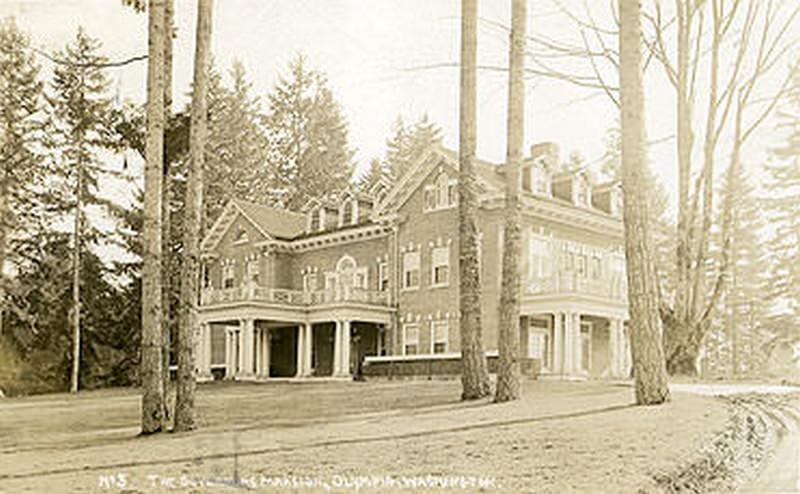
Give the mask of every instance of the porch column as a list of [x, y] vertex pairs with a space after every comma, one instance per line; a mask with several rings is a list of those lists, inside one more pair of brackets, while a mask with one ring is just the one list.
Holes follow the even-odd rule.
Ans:
[[343, 321], [342, 356], [342, 375], [347, 377], [351, 376], [350, 364], [351, 350], [350, 346], [351, 342], [351, 321], [347, 320]]
[[554, 324], [553, 363], [553, 372], [556, 374], [564, 374], [564, 364], [562, 356], [564, 355], [563, 331], [562, 318], [562, 313], [558, 312], [553, 314]]
[[225, 326], [225, 378], [229, 379], [233, 377], [235, 369], [235, 363], [233, 360], [234, 351], [233, 353], [233, 332]]
[[306, 347], [304, 325], [297, 325], [297, 336], [296, 359], [296, 370], [295, 377], [302, 377], [304, 374], [305, 362], [304, 364], [305, 356], [305, 345]]
[[253, 360], [254, 348], [254, 337], [255, 329], [254, 320], [250, 318], [240, 320], [240, 327], [242, 343], [240, 351], [242, 366], [242, 377], [246, 378], [250, 378], [254, 377], [254, 364]]
[[573, 313], [574, 322], [573, 323], [573, 336], [574, 338], [573, 343], [574, 347], [573, 372], [577, 375], [583, 375], [582, 365], [583, 359], [582, 355], [583, 347], [580, 313]]
[[255, 376], [257, 379], [262, 377], [262, 367], [263, 347], [262, 343], [263, 333], [263, 329], [257, 328], [255, 331], [255, 340], [254, 344], [255, 352]]
[[620, 334], [620, 320], [615, 318], [609, 320], [609, 371], [609, 377], [614, 378], [619, 378], [621, 365], [620, 358], [621, 357], [620, 346], [621, 341]]
[[334, 346], [333, 366], [332, 375], [337, 376], [341, 374], [341, 364], [342, 342], [342, 321], [336, 320], [335, 323]]
[[564, 336], [563, 340], [564, 350], [563, 374], [568, 376], [573, 374], [574, 366], [574, 318], [572, 312], [564, 313]]
[[304, 340], [306, 344], [304, 348], [305, 352], [303, 361], [304, 365], [303, 370], [303, 376], [312, 376], [312, 362], [313, 334], [312, 323], [305, 323], [303, 327], [305, 334]]
[[628, 378], [631, 372], [632, 362], [630, 339], [630, 334], [629, 329], [625, 327], [624, 322], [621, 322], [622, 328], [621, 334], [622, 336], [622, 359], [623, 364], [622, 369], [623, 377]]
[[211, 326], [207, 323], [200, 323], [200, 338], [198, 338], [199, 344], [199, 350], [196, 359], [199, 370], [199, 380], [211, 380], [212, 376], [211, 371]]

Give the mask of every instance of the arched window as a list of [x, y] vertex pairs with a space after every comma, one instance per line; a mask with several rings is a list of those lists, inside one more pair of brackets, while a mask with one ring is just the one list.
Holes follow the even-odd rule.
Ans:
[[315, 232], [323, 230], [324, 226], [324, 213], [323, 208], [318, 206], [310, 210], [309, 215], [309, 232]]
[[340, 226], [344, 226], [354, 224], [356, 223], [355, 218], [356, 211], [355, 199], [351, 199], [347, 198], [341, 207], [340, 214]]

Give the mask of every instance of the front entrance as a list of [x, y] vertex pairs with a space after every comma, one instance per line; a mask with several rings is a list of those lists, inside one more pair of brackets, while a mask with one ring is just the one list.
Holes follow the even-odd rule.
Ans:
[[296, 326], [273, 328], [270, 331], [270, 356], [269, 377], [294, 377], [297, 372], [297, 330]]
[[311, 365], [314, 376], [331, 376], [333, 372], [334, 346], [335, 336], [335, 323], [325, 323], [323, 324], [315, 324], [313, 328], [313, 342], [311, 360]]
[[362, 375], [362, 368], [365, 356], [379, 356], [379, 345], [382, 328], [378, 325], [370, 323], [352, 322], [351, 335], [350, 370], [352, 374], [358, 378]]

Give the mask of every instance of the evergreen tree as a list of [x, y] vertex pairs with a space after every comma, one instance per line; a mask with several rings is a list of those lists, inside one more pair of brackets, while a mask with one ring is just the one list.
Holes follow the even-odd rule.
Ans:
[[15, 242], [24, 241], [25, 224], [31, 222], [34, 209], [34, 187], [41, 177], [41, 157], [36, 148], [41, 123], [40, 114], [42, 99], [42, 83], [39, 77], [39, 67], [30, 51], [30, 42], [27, 36], [19, 30], [13, 18], [0, 20], [0, 333], [3, 333], [3, 316], [6, 311], [5, 294], [8, 287], [5, 277], [6, 260], [14, 261]]
[[108, 92], [110, 82], [102, 67], [109, 61], [99, 53], [100, 42], [88, 36], [83, 29], [79, 28], [75, 40], [56, 56], [59, 62], [54, 71], [51, 93], [48, 97], [51, 115], [48, 142], [55, 154], [52, 171], [59, 180], [59, 187], [51, 198], [54, 210], [73, 215], [72, 290], [73, 304], [71, 313], [74, 344], [72, 391], [77, 392], [79, 383], [81, 298], [80, 293], [81, 256], [86, 250], [89, 243], [99, 241], [99, 231], [86, 220], [86, 207], [99, 205], [115, 210], [115, 205], [99, 195], [98, 182], [102, 176], [112, 174], [99, 157], [99, 153], [115, 144], [113, 132], [115, 127], [113, 101]]
[[387, 148], [384, 163], [392, 183], [403, 177], [408, 171], [420, 154], [426, 150], [433, 144], [440, 142], [442, 137], [440, 127], [429, 119], [428, 114], [423, 114], [416, 122], [406, 125], [401, 117], [398, 117], [393, 126], [392, 133], [386, 144]]
[[274, 178], [274, 173], [267, 158], [268, 146], [267, 136], [262, 121], [262, 110], [259, 98], [252, 95], [252, 85], [247, 79], [245, 68], [241, 62], [235, 61], [229, 73], [232, 82], [230, 88], [225, 85], [220, 74], [212, 67], [209, 71], [208, 105], [209, 125], [205, 159], [205, 193], [206, 224], [212, 224], [230, 199], [239, 198], [261, 203], [270, 202], [270, 193]]
[[782, 337], [788, 337], [795, 341], [800, 341], [800, 332], [796, 329], [800, 324], [800, 74], [794, 78], [792, 87], [785, 97], [784, 103], [781, 109], [778, 130], [785, 135], [785, 142], [771, 152], [771, 158], [765, 166], [766, 178], [764, 185], [767, 197], [765, 204], [769, 221], [774, 231], [769, 247], [771, 274], [770, 285], [771, 289], [770, 298], [788, 307], [791, 322], [774, 327], [782, 329]]
[[343, 188], [350, 182], [353, 171], [353, 150], [349, 147], [347, 124], [339, 104], [335, 99], [325, 77], [321, 72], [307, 68], [305, 59], [301, 54], [290, 63], [288, 76], [281, 78], [269, 97], [269, 110], [265, 118], [270, 143], [268, 161], [274, 168], [276, 174], [272, 189], [272, 204], [294, 210], [299, 209], [311, 198], [324, 196], [326, 192]]

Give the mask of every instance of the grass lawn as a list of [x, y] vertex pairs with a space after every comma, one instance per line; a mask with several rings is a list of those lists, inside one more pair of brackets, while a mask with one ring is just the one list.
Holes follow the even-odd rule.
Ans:
[[[180, 488], [181, 475], [193, 482], [203, 479], [237, 479], [261, 492], [312, 492], [330, 486], [333, 492], [355, 492], [355, 487], [340, 487], [343, 481], [366, 475], [389, 477], [398, 482], [419, 482], [427, 476], [485, 477], [488, 492], [619, 492], [655, 488], [650, 476], [672, 468], [723, 427], [728, 415], [725, 404], [715, 398], [677, 393], [670, 404], [658, 407], [632, 407], [632, 388], [597, 382], [526, 381], [523, 400], [496, 406], [487, 402], [460, 403], [458, 381], [421, 382], [214, 384], [199, 387], [200, 430], [190, 433], [138, 437], [139, 396], [134, 390], [89, 391], [78, 396], [54, 395], [0, 401], [0, 492], [215, 492], [235, 490], [221, 484]], [[269, 482], [292, 480], [320, 482], [311, 487], [275, 487]], [[110, 475], [125, 475], [125, 485], [108, 488]], [[379, 489], [360, 488], [362, 492], [414, 491], [383, 486]], [[475, 486], [452, 491], [474, 492]], [[418, 492], [434, 490], [420, 486]]]

